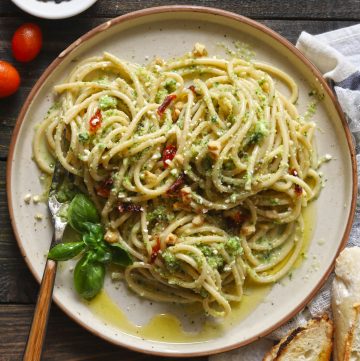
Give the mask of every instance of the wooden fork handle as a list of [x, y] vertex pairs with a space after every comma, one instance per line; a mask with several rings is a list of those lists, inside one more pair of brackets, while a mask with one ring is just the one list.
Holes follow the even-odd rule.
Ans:
[[45, 267], [44, 272], [36, 305], [29, 335], [24, 354], [23, 361], [40, 361], [46, 330], [50, 307], [51, 307], [52, 296], [57, 266], [56, 262], [52, 260], [47, 260]]

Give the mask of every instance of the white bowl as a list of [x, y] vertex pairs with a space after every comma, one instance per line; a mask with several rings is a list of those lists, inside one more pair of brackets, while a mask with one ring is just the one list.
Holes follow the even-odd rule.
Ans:
[[13, 0], [11, 1], [24, 11], [30, 14], [41, 18], [54, 19], [61, 19], [71, 17], [80, 13], [84, 11], [94, 4], [98, 0], [70, 0], [64, 1], [60, 3], [56, 3], [52, 0], [48, 1], [34, 0]]

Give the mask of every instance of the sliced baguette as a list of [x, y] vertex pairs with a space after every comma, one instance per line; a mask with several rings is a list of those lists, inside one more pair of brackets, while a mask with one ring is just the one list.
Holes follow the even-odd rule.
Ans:
[[263, 361], [329, 361], [331, 356], [332, 346], [333, 324], [326, 314], [321, 318], [316, 318], [311, 320], [303, 327], [298, 327], [286, 336], [265, 355]]
[[345, 248], [336, 261], [335, 276], [333, 283], [332, 298], [332, 307], [334, 318], [335, 328], [334, 361], [355, 361], [360, 360], [360, 247]]

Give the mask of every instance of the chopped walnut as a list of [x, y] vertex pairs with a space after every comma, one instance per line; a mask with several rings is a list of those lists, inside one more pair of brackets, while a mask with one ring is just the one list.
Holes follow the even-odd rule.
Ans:
[[116, 232], [111, 230], [107, 230], [104, 236], [105, 241], [109, 243], [116, 243], [118, 240], [118, 236]]
[[183, 102], [177, 102], [174, 106], [175, 109], [183, 110], [185, 105]]
[[255, 225], [251, 224], [244, 224], [241, 229], [240, 234], [243, 236], [248, 236], [254, 233], [255, 233]]
[[198, 215], [194, 217], [192, 221], [192, 225], [193, 224], [196, 226], [200, 226], [204, 224], [204, 217], [202, 215]]
[[184, 108], [184, 103], [180, 101], [174, 105], [172, 113], [172, 118], [174, 122], [178, 119], [182, 109]]
[[149, 171], [145, 171], [144, 174], [144, 179], [147, 185], [148, 184], [152, 184], [156, 183], [157, 179], [157, 176], [153, 173]]
[[200, 57], [208, 55], [208, 53], [206, 49], [205, 45], [204, 45], [200, 43], [195, 43], [194, 47], [192, 52], [195, 57]]
[[179, 109], [173, 109], [172, 115], [172, 119], [174, 122], [177, 121], [181, 112]]
[[173, 205], [173, 209], [176, 210], [180, 210], [191, 211], [191, 207], [181, 202], [174, 202]]
[[184, 107], [184, 103], [180, 101], [178, 101], [174, 106], [174, 108], [179, 110], [181, 111]]
[[180, 190], [181, 196], [183, 203], [188, 204], [191, 202], [191, 188], [187, 186], [185, 187], [184, 187]]
[[26, 194], [24, 198], [24, 202], [27, 204], [31, 204], [30, 203], [32, 196], [29, 192], [28, 194]]
[[178, 239], [178, 238], [175, 234], [171, 233], [166, 237], [165, 242], [168, 245], [173, 245], [177, 243]]
[[213, 141], [209, 141], [208, 146], [208, 150], [210, 154], [211, 158], [216, 159], [219, 157], [221, 148], [221, 143], [218, 141], [217, 141], [211, 140]]
[[158, 57], [157, 56], [154, 60], [154, 63], [157, 65], [163, 66], [165, 63], [165, 62], [162, 58]]

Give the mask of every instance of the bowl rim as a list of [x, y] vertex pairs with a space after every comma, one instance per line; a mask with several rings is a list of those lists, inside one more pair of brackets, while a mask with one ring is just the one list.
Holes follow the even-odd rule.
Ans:
[[275, 41], [279, 42], [290, 51], [310, 69], [314, 76], [320, 83], [334, 105], [343, 127], [350, 156], [352, 176], [352, 197], [350, 207], [350, 211], [342, 239], [330, 265], [319, 281], [301, 303], [286, 315], [271, 326], [247, 340], [238, 342], [231, 345], [208, 351], [178, 352], [149, 350], [145, 350], [135, 345], [124, 344], [121, 340], [117, 342], [87, 324], [82, 319], [77, 319], [54, 297], [56, 303], [68, 316], [87, 330], [99, 337], [115, 345], [146, 354], [159, 356], [184, 357], [206, 356], [232, 350], [251, 343], [267, 335], [288, 321], [304, 308], [320, 289], [334, 268], [336, 258], [344, 248], [348, 240], [355, 214], [357, 189], [357, 168], [356, 155], [353, 140], [345, 116], [335, 95], [318, 69], [289, 41], [268, 27], [251, 19], [235, 13], [216, 8], [188, 5], [163, 6], [147, 8], [122, 15], [99, 25], [86, 33], [76, 40], [60, 53], [46, 69], [32, 88], [18, 116], [13, 132], [9, 149], [6, 173], [6, 187], [8, 206], [13, 231], [21, 253], [27, 265], [37, 281], [41, 284], [41, 279], [37, 275], [26, 255], [15, 221], [12, 197], [11, 175], [15, 146], [19, 132], [28, 108], [34, 98], [45, 81], [56, 68], [72, 51], [80, 46], [83, 42], [88, 40], [100, 33], [117, 24], [152, 15], [173, 12], [194, 12], [220, 16], [234, 20], [261, 31], [272, 37]]
[[[76, 5], [73, 7], [66, 6], [67, 4], [57, 4], [53, 3], [47, 4], [43, 2], [38, 2], [38, 6], [33, 6], [35, 2], [27, 0], [10, 0], [22, 10], [32, 15], [40, 18], [49, 19], [63, 19], [71, 17], [76, 15], [86, 10], [94, 4], [98, 0], [83, 0], [81, 3], [71, 2]], [[51, 9], [58, 10], [55, 12], [41, 11], [46, 8], [44, 7], [47, 6], [49, 10]]]

